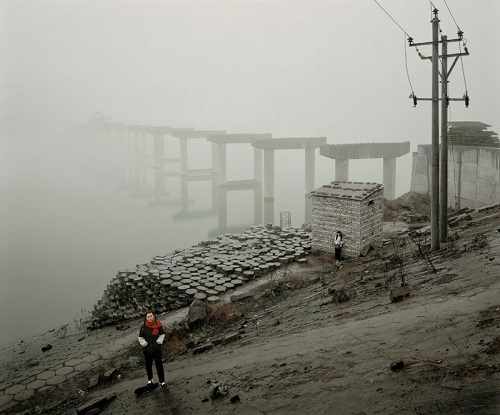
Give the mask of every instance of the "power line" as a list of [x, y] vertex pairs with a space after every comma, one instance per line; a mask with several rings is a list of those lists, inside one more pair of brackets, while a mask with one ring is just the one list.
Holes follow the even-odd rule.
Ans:
[[[465, 74], [463, 60], [461, 55], [460, 57], [461, 65], [464, 82], [465, 90], [467, 95], [468, 87], [467, 89], [467, 84]], [[461, 44], [459, 42], [459, 48], [461, 54], [462, 52]], [[464, 43], [464, 47], [466, 50], [466, 47]]]
[[405, 46], [404, 50], [405, 60], [405, 64], [408, 81], [411, 89], [412, 94], [414, 97], [414, 92], [412, 84], [410, 78], [408, 67], [407, 57], [406, 48], [406, 37], [404, 40]]
[[396, 21], [380, 4], [377, 0], [374, 0], [374, 1], [386, 14], [405, 34], [407, 37], [411, 37], [410, 36]]
[[455, 24], [458, 30], [461, 31], [461, 30], [454, 17], [446, 1], [447, 0], [443, 0]]

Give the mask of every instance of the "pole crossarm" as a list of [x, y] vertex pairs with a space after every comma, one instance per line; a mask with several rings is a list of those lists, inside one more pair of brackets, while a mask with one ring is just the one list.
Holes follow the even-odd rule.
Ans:
[[[467, 56], [471, 54], [467, 51], [467, 52], [456, 53], [452, 54], [442, 55], [438, 55], [438, 59], [453, 57]], [[430, 56], [426, 56], [419, 54], [420, 58], [423, 60], [431, 60], [432, 62], [432, 57]]]
[[[443, 98], [438, 98], [434, 100], [438, 101], [442, 101], [444, 100], [449, 101], [465, 101], [466, 99], [465, 97], [461, 98], [452, 98], [447, 97]], [[431, 98], [423, 98], [410, 96], [410, 98], [419, 101], [432, 101], [435, 99]]]
[[[418, 47], [416, 46], [430, 45], [439, 44], [444, 42], [443, 40], [435, 42], [432, 41], [428, 42], [414, 43], [411, 39], [409, 42], [409, 46], [413, 46]], [[454, 39], [450, 39], [446, 41], [447, 43], [454, 42], [459, 42], [463, 40], [463, 38], [458, 38]]]

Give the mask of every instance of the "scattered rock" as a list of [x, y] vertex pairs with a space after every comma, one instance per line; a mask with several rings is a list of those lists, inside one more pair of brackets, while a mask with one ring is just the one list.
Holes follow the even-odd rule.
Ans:
[[230, 300], [233, 302], [241, 301], [242, 300], [253, 297], [253, 295], [248, 293], [244, 293], [240, 294], [237, 294], [230, 296]]
[[393, 372], [397, 372], [403, 369], [405, 366], [404, 362], [401, 359], [400, 361], [391, 363], [390, 368]]
[[188, 314], [186, 320], [187, 325], [191, 328], [195, 327], [200, 324], [206, 319], [207, 313], [207, 307], [206, 302], [202, 301], [203, 300], [194, 299], [191, 304], [189, 308]]
[[365, 257], [368, 253], [371, 247], [371, 246], [372, 245], [368, 244], [366, 245], [361, 249], [360, 254], [361, 257]]
[[52, 349], [53, 346], [49, 344], [45, 345], [47, 346], [42, 347], [42, 352], [45, 352], [51, 349]]
[[108, 383], [112, 381], [116, 378], [118, 374], [118, 370], [115, 368], [114, 368], [107, 371], [103, 374], [103, 382]]
[[234, 396], [230, 398], [230, 402], [233, 403], [240, 402], [240, 398], [239, 395], [234, 395]]
[[213, 382], [210, 391], [209, 395], [211, 400], [218, 399], [219, 399], [227, 395], [229, 391], [227, 386], [223, 384], [219, 384], [218, 382]]
[[90, 390], [98, 386], [99, 385], [99, 381], [100, 379], [99, 374], [95, 374], [97, 375], [92, 376], [89, 380], [87, 389]]
[[409, 287], [407, 286], [403, 286], [405, 287], [400, 287], [394, 288], [390, 290], [390, 301], [392, 302], [396, 302], [400, 301], [409, 296], [411, 292]]
[[209, 342], [192, 349], [193, 354], [199, 354], [204, 352], [212, 348], [213, 347], [213, 343]]
[[81, 405], [76, 409], [77, 415], [80, 415], [87, 414], [92, 410], [96, 409], [97, 408], [102, 409], [115, 399], [116, 399], [117, 395], [113, 393], [113, 394], [103, 397], [99, 397], [85, 404]]

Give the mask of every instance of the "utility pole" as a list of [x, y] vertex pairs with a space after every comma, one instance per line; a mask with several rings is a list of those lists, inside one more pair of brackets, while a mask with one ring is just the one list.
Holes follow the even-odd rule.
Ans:
[[[445, 242], [447, 235], [447, 196], [448, 192], [447, 177], [448, 166], [447, 143], [447, 108], [450, 101], [464, 101], [468, 107], [469, 99], [467, 93], [461, 98], [453, 99], [448, 97], [447, 92], [448, 78], [459, 57], [469, 54], [466, 47], [463, 53], [447, 54], [447, 43], [462, 41], [463, 32], [459, 31], [458, 38], [449, 40], [444, 35], [439, 41], [439, 27], [438, 10], [434, 9], [432, 22], [432, 42], [414, 43], [412, 37], [408, 39], [410, 46], [415, 46], [421, 59], [430, 59], [432, 64], [432, 98], [418, 98], [413, 94], [409, 97], [413, 99], [415, 107], [419, 100], [432, 101], [431, 148], [431, 187], [430, 191], [431, 199], [431, 251], [440, 250], [440, 241]], [[432, 45], [432, 57], [427, 57], [422, 55], [417, 49], [422, 45]], [[439, 143], [439, 101], [442, 101], [441, 133], [442, 137], [441, 158]], [[448, 72], [447, 63], [447, 57], [455, 57], [453, 64]], [[439, 99], [439, 77], [441, 77], [442, 85], [442, 97]], [[439, 55], [438, 44], [442, 42], [442, 55]], [[439, 58], [443, 61], [441, 74], [439, 70]]]
[[442, 243], [446, 242], [447, 236], [448, 214], [448, 136], [447, 132], [448, 128], [448, 88], [447, 59], [447, 35], [441, 36], [442, 44], [441, 77], [441, 136], [440, 179], [439, 216], [440, 220], [439, 239]]
[[434, 9], [434, 17], [432, 21], [432, 31], [433, 35], [432, 48], [432, 123], [431, 132], [432, 130], [431, 170], [431, 249], [432, 251], [439, 250], [440, 246], [439, 239], [439, 101], [439, 82], [438, 78], [439, 74], [438, 58], [439, 54], [438, 48], [439, 28], [439, 20], [437, 16], [437, 9]]

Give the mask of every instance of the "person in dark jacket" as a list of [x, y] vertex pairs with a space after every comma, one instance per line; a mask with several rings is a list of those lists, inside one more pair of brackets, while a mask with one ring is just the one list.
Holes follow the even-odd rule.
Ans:
[[339, 229], [336, 234], [334, 239], [335, 257], [335, 258], [337, 264], [341, 259], [341, 250], [344, 243], [343, 236], [342, 232]]
[[165, 379], [162, 361], [162, 346], [165, 336], [164, 328], [161, 322], [157, 320], [152, 310], [149, 310], [146, 315], [145, 320], [140, 329], [138, 340], [142, 347], [145, 359], [146, 369], [148, 380], [148, 385], [153, 383], [153, 373], [152, 369], [153, 361], [155, 362], [156, 369], [161, 387], [165, 385]]

